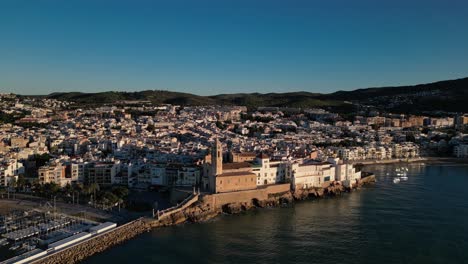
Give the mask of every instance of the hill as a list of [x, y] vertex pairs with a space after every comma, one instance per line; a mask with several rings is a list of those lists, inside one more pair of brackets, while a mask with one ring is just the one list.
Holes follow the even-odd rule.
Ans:
[[370, 105], [380, 109], [396, 112], [409, 112], [438, 111], [461, 112], [468, 112], [468, 78], [444, 81], [432, 83], [409, 86], [374, 88], [360, 89], [352, 91], [340, 91], [330, 94], [318, 96], [325, 100], [332, 98], [336, 100], [343, 100], [357, 102], [361, 104]]
[[319, 107], [332, 108], [336, 110], [350, 111], [351, 102], [356, 106], [367, 106], [382, 110], [405, 113], [406, 112], [441, 111], [468, 112], [468, 78], [409, 86], [372, 88], [360, 89], [352, 91], [340, 91], [328, 94], [305, 92], [268, 93], [267, 94], [253, 93], [223, 94], [211, 96], [202, 96], [186, 93], [156, 90], [150, 90], [135, 92], [110, 92], [88, 93], [73, 92], [67, 93], [54, 93], [43, 97], [76, 102], [80, 105], [96, 105], [109, 104], [121, 101], [149, 101], [154, 104], [203, 105], [244, 105], [250, 107], [266, 106], [289, 107], [300, 107], [304, 108]]

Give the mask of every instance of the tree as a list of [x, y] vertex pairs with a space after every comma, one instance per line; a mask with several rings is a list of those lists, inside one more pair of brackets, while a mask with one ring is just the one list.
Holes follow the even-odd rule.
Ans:
[[104, 205], [105, 206], [113, 206], [118, 203], [121, 199], [111, 192], [107, 191], [105, 191], [99, 196], [98, 201], [100, 203]]
[[46, 165], [44, 164], [48, 163], [51, 157], [50, 156], [48, 153], [43, 153], [45, 154], [37, 155], [39, 154], [34, 155], [34, 159], [36, 162], [36, 167], [40, 167]]
[[60, 190], [60, 186], [57, 184], [53, 182], [51, 183], [45, 183], [43, 186], [43, 195], [47, 196], [45, 197], [53, 196], [57, 195]]
[[122, 199], [126, 199], [128, 196], [129, 192], [128, 188], [121, 186], [117, 186], [112, 189], [112, 193], [118, 197], [118, 198]]
[[65, 187], [62, 188], [63, 193], [68, 196], [73, 192], [73, 188], [72, 187], [68, 182]]
[[406, 141], [409, 142], [415, 142], [416, 140], [414, 135], [412, 134], [407, 134], [406, 137]]
[[34, 180], [32, 184], [32, 188], [33, 192], [37, 195], [42, 196], [44, 192], [43, 186], [44, 185], [40, 184], [39, 180]]
[[147, 131], [152, 132], [154, 131], [155, 127], [153, 124], [149, 124], [146, 128]]
[[78, 182], [78, 183], [73, 184], [72, 186], [73, 192], [82, 193], [84, 189], [84, 188], [83, 184]]
[[100, 189], [99, 184], [95, 183], [92, 183], [84, 187], [84, 192], [88, 195], [90, 195], [94, 193], [94, 192], [98, 192]]
[[216, 125], [219, 129], [224, 130], [225, 129], [225, 125], [220, 121], [216, 121]]
[[27, 183], [26, 179], [25, 179], [24, 175], [20, 174], [22, 175], [19, 175], [16, 181], [15, 186], [17, 190], [18, 191], [23, 190], [25, 187]]

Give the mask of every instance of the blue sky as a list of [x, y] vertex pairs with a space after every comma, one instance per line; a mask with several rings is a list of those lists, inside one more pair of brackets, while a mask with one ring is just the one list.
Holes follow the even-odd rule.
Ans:
[[131, 91], [157, 89], [187, 92], [203, 95], [244, 92], [278, 92], [297, 91], [328, 92], [378, 86], [416, 84], [468, 76], [468, 1], [446, 0], [379, 0], [325, 0], [321, 1], [269, 0], [215, 0], [172, 1], [60, 0], [55, 1], [37, 0], [0, 0], [0, 92], [11, 92], [23, 94], [47, 94], [53, 92], [76, 91], [86, 92], [105, 91]]

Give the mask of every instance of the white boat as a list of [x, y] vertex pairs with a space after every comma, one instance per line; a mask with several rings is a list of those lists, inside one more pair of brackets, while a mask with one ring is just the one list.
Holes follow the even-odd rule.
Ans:
[[407, 176], [403, 176], [401, 177], [400, 178], [400, 179], [405, 181], [409, 179], [408, 178]]
[[393, 183], [399, 183], [400, 182], [400, 178], [394, 178], [393, 181]]
[[2, 238], [1, 240], [0, 238], [0, 247], [3, 246], [5, 246], [9, 244], [9, 243], [6, 238]]
[[14, 251], [20, 248], [22, 246], [20, 245], [14, 245], [10, 247], [9, 250]]

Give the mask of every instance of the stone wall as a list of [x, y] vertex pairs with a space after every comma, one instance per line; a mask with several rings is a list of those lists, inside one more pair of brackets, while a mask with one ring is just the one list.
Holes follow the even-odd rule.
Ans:
[[278, 184], [274, 185], [271, 185], [260, 187], [254, 190], [250, 190], [234, 192], [213, 194], [209, 195], [205, 195], [202, 202], [210, 204], [215, 210], [220, 209], [226, 204], [237, 203], [251, 203], [253, 199], [260, 200], [268, 200], [270, 197], [272, 195], [289, 192], [290, 190], [290, 184]]
[[375, 183], [376, 181], [375, 175], [373, 174], [366, 176], [359, 180], [357, 185], [358, 187], [363, 185]]
[[175, 205], [178, 203], [179, 203], [188, 197], [192, 194], [192, 191], [182, 190], [177, 189], [173, 188], [170, 193], [170, 201], [171, 205]]
[[[92, 238], [59, 252], [55, 253], [32, 263], [39, 264], [68, 263], [76, 263], [88, 257], [103, 251], [109, 248], [124, 242], [144, 232], [148, 231], [152, 228], [175, 225], [186, 222], [198, 222], [207, 220], [217, 216], [220, 212], [236, 213], [256, 207], [281, 206], [284, 204], [292, 203], [294, 199], [298, 200], [305, 199], [312, 197], [322, 197], [326, 195], [334, 195], [349, 190], [340, 184], [333, 184], [325, 188], [315, 188], [298, 192], [297, 190], [293, 195], [290, 190], [290, 184], [278, 184], [259, 187], [258, 189], [252, 190], [218, 194], [204, 195], [199, 197], [198, 201], [191, 201], [190, 204], [162, 219], [142, 218], [118, 227], [107, 233]], [[375, 176], [371, 175], [372, 176], [364, 178], [357, 184], [362, 185], [371, 183], [375, 181]]]
[[66, 249], [46, 256], [45, 258], [33, 262], [31, 263], [38, 264], [72, 263], [76, 263], [84, 259], [128, 240], [144, 232], [149, 231], [149, 227], [145, 221], [141, 219], [139, 219], [118, 227], [117, 227], [111, 231], [97, 236]]
[[236, 191], [253, 190], [257, 188], [256, 179], [257, 178], [256, 174], [246, 171], [247, 172], [225, 173], [219, 175], [215, 178], [216, 184], [216, 193], [223, 193]]
[[199, 197], [199, 196], [198, 194], [191, 196], [190, 196], [185, 199], [182, 204], [178, 204], [178, 205], [167, 209], [160, 212], [159, 210], [157, 216], [157, 218], [160, 219], [170, 216], [172, 214], [174, 214], [186, 209], [194, 203], [198, 201]]
[[185, 222], [196, 222], [205, 221], [214, 217], [223, 212], [230, 213], [235, 213], [243, 210], [247, 210], [254, 207], [258, 207], [277, 206], [283, 203], [291, 202], [292, 198], [290, 190], [290, 184], [278, 184], [259, 187], [259, 189], [226, 193], [200, 195], [198, 201], [183, 209], [173, 213], [161, 219], [155, 219], [149, 223], [152, 227], [156, 227], [176, 225]]

